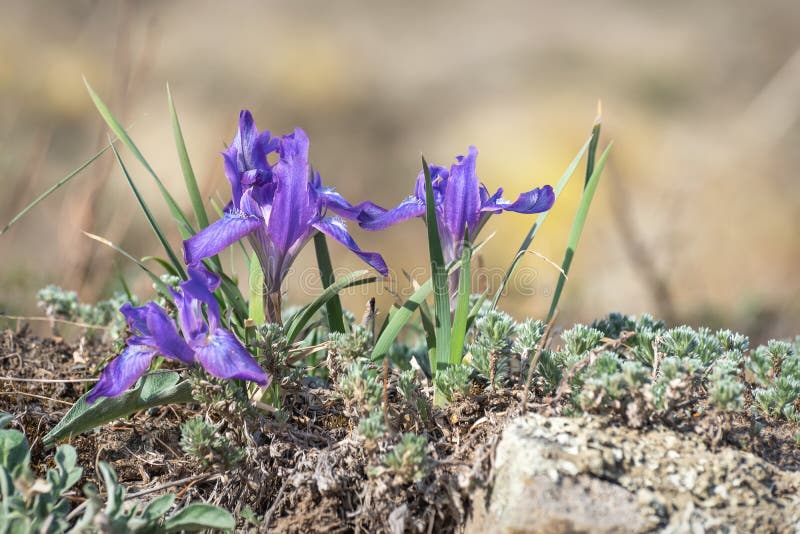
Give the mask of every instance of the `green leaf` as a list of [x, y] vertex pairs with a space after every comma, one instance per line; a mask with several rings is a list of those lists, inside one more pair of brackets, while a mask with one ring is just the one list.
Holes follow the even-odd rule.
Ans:
[[188, 403], [193, 401], [191, 385], [186, 381], [179, 382], [179, 375], [174, 372], [158, 372], [142, 377], [132, 389], [117, 397], [111, 398], [104, 397], [97, 400], [92, 404], [86, 402], [87, 392], [76, 402], [60, 422], [42, 439], [45, 447], [50, 448], [57, 442], [64, 438], [77, 435], [114, 420], [131, 414], [142, 409], [174, 403]]
[[546, 322], [550, 321], [554, 314], [561, 296], [571, 264], [581, 236], [592, 201], [609, 153], [614, 143], [611, 143], [602, 154], [596, 166], [592, 165], [593, 171], [581, 198], [573, 223], [568, 240], [567, 246], [562, 264], [562, 269], [552, 301]]
[[432, 281], [428, 280], [414, 292], [410, 298], [399, 309], [394, 312], [392, 316], [388, 321], [374, 346], [371, 356], [372, 361], [378, 361], [388, 352], [403, 327], [420, 305], [430, 294], [433, 288]]
[[436, 329], [436, 363], [433, 370], [434, 374], [440, 369], [445, 368], [449, 365], [450, 357], [451, 335], [450, 300], [448, 285], [448, 270], [444, 260], [438, 226], [430, 170], [424, 156], [422, 161], [425, 180], [426, 202], [426, 218], [434, 297]]
[[116, 148], [112, 144], [112, 149], [120, 167], [148, 221], [150, 225], [168, 256], [173, 266], [181, 278], [186, 281], [187, 277], [181, 263], [159, 226], [149, 208], [135, 185], [126, 168]]
[[264, 324], [266, 321], [263, 298], [265, 289], [264, 282], [264, 275], [255, 252], [250, 260], [249, 279], [249, 317], [258, 325]]
[[[318, 231], [314, 236], [314, 242], [317, 261], [323, 287], [327, 289], [335, 280], [335, 275], [333, 269], [327, 244], [326, 236]], [[326, 306], [328, 318], [328, 324], [330, 332], [344, 332], [345, 330], [341, 301], [337, 293], [326, 302]]]
[[151, 521], [159, 518], [166, 514], [172, 506], [176, 498], [175, 494], [169, 493], [160, 496], [150, 501], [144, 509], [141, 517], [146, 520]]
[[[524, 239], [505, 274], [503, 279], [492, 301], [492, 309], [495, 309], [511, 277], [515, 271], [519, 263], [546, 219], [551, 210], [549, 210], [539, 214], [537, 218]], [[594, 139], [594, 134], [584, 144], [558, 181], [554, 189], [555, 200], [557, 200], [561, 193], [568, 183], [573, 175], [581, 159]]]
[[189, 157], [169, 86], [167, 84], [167, 91], [169, 108], [176, 147], [186, 187], [199, 228], [204, 228], [208, 226], [209, 222], [192, 166]]
[[28, 471], [30, 460], [29, 444], [24, 435], [20, 431], [9, 429], [0, 430], [0, 465], [8, 471], [12, 478], [16, 478]]
[[140, 260], [143, 262], [149, 261], [153, 261], [159, 264], [169, 274], [173, 276], [179, 276], [178, 272], [177, 272], [172, 264], [166, 260], [162, 258], [154, 256], [145, 256]]
[[[59, 494], [69, 489], [79, 481], [83, 473], [83, 469], [77, 466], [77, 451], [70, 445], [63, 445], [58, 447], [55, 456], [56, 463], [60, 471], [58, 484], [53, 484], [57, 489], [56, 493]], [[55, 471], [51, 470], [48, 473], [48, 478], [52, 484], [56, 480], [50, 480], [52, 474], [55, 479]]]
[[451, 350], [449, 361], [449, 365], [456, 365], [461, 362], [464, 342], [466, 335], [468, 314], [470, 310], [469, 301], [471, 290], [471, 271], [470, 267], [471, 255], [471, 250], [468, 231], [464, 230], [463, 247], [456, 305], [452, 330]]
[[100, 114], [110, 128], [134, 155], [140, 162], [154, 179], [173, 216], [178, 223], [178, 227], [185, 239], [189, 237], [195, 233], [189, 221], [155, 172], [146, 160], [125, 130], [93, 89], [84, 77], [84, 82], [87, 88], [88, 92]]
[[206, 529], [210, 529], [230, 531], [234, 529], [236, 525], [234, 517], [227, 511], [223, 509], [212, 505], [200, 503], [194, 503], [188, 505], [166, 520], [164, 527], [166, 532], [189, 531], [198, 531]]
[[369, 272], [366, 270], [359, 270], [342, 277], [328, 287], [311, 303], [307, 305], [295, 314], [289, 322], [286, 328], [288, 343], [293, 343], [306, 325], [317, 311], [331, 298], [342, 290], [348, 288], [379, 281], [383, 278], [376, 276], [361, 278]]
[[77, 168], [61, 179], [36, 198], [11, 219], [0, 231], [0, 236], [7, 231], [28, 212], [58, 189], [69, 182], [73, 178], [79, 174], [96, 160], [110, 148], [112, 144], [109, 144], [91, 157], [83, 163]]
[[243, 325], [248, 316], [248, 305], [237, 285], [229, 276], [220, 270], [217, 274], [221, 277], [221, 284], [220, 289], [225, 298], [227, 304], [226, 308], [233, 309], [234, 314], [240, 325]]

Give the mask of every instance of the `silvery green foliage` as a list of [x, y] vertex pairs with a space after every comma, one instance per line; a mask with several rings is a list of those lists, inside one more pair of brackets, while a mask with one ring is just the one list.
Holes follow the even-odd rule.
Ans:
[[722, 360], [718, 360], [709, 377], [707, 389], [711, 403], [718, 410], [722, 412], [737, 412], [742, 410], [744, 402], [742, 395], [744, 389], [744, 385], [739, 379], [739, 371], [738, 362], [731, 360]]
[[419, 481], [428, 475], [430, 468], [430, 460], [427, 453], [427, 442], [426, 437], [409, 433], [405, 433], [398, 444], [393, 447], [391, 451], [384, 455], [381, 459], [383, 466], [383, 472], [387, 472], [402, 482], [408, 482]]
[[281, 377], [287, 372], [286, 358], [288, 354], [289, 343], [286, 337], [283, 327], [276, 323], [266, 323], [256, 327], [254, 339], [251, 343], [251, 353], [254, 354], [259, 365], [266, 370], [272, 377], [274, 381], [280, 381]]
[[577, 324], [570, 329], [562, 333], [561, 337], [564, 343], [565, 348], [567, 352], [573, 355], [581, 355], [597, 346], [604, 335], [603, 331], [580, 324]]
[[105, 483], [107, 496], [105, 504], [92, 484], [83, 488], [87, 498], [85, 510], [78, 521], [70, 526], [67, 516], [71, 506], [64, 496], [80, 480], [83, 470], [77, 466], [77, 453], [71, 445], [60, 445], [55, 454], [55, 467], [48, 470], [44, 479], [36, 479], [30, 469], [30, 455], [28, 442], [21, 432], [4, 428], [12, 417], [0, 414], [0, 533], [29, 533], [55, 534], [68, 532], [72, 534], [110, 532], [124, 534], [152, 534], [164, 532], [211, 530], [228, 531], [234, 528], [235, 522], [230, 513], [214, 506], [203, 504], [191, 504], [166, 518], [175, 500], [175, 494], [166, 494], [155, 498], [139, 511], [137, 505], [126, 505], [126, 489], [119, 484], [113, 469], [105, 461], [98, 464]]
[[222, 469], [227, 470], [234, 468], [245, 458], [246, 454], [244, 449], [235, 445], [228, 439], [220, 434], [217, 426], [208, 423], [200, 416], [186, 420], [181, 426], [181, 437], [180, 444], [185, 453], [191, 456], [205, 468], [216, 466]]
[[[408, 406], [424, 421], [429, 421], [431, 417], [431, 407], [426, 396], [421, 391], [418, 373], [415, 369], [412, 369], [401, 372], [397, 379], [396, 386], [397, 391], [405, 400]], [[467, 391], [469, 387], [469, 374], [467, 373], [466, 383]]]
[[453, 365], [439, 371], [434, 378], [434, 385], [437, 392], [440, 393], [447, 402], [451, 402], [456, 398], [460, 396], [466, 396], [469, 391], [472, 383], [471, 379], [472, 369], [465, 365]]
[[528, 319], [517, 326], [517, 335], [513, 343], [513, 352], [519, 356], [520, 360], [520, 372], [522, 377], [526, 377], [528, 373], [528, 365], [531, 358], [534, 357], [538, 350], [546, 329], [546, 324], [538, 320]]
[[369, 354], [372, 346], [372, 335], [370, 331], [362, 326], [353, 324], [351, 332], [345, 333], [331, 332], [329, 335], [329, 350], [341, 361], [347, 362], [354, 361]]
[[516, 329], [516, 324], [510, 316], [503, 312], [492, 310], [474, 322], [475, 336], [474, 343], [470, 346], [471, 360], [473, 367], [493, 384], [503, 381], [507, 377], [513, 344], [512, 336], [514, 336]]
[[771, 340], [767, 346], [760, 346], [750, 353], [750, 357], [747, 362], [747, 366], [761, 386], [754, 391], [755, 404], [759, 411], [770, 417], [783, 417], [795, 421], [800, 421], [800, 415], [794, 407], [800, 395], [800, 355], [797, 351], [798, 339], [793, 342]]
[[[116, 293], [109, 299], [100, 301], [95, 304], [79, 303], [77, 293], [73, 291], [67, 291], [55, 285], [48, 285], [37, 293], [37, 305], [44, 309], [45, 315], [51, 318], [83, 323], [89, 325], [104, 327], [108, 327], [107, 334], [107, 339], [116, 339], [123, 334], [127, 326], [125, 319], [119, 312], [119, 308], [129, 300], [124, 293]], [[136, 304], [136, 298], [132, 304]], [[89, 330], [90, 335], [93, 330]]]
[[377, 375], [377, 369], [373, 368], [367, 361], [358, 360], [350, 363], [345, 367], [338, 381], [338, 391], [347, 404], [356, 407], [360, 413], [368, 413], [380, 404], [383, 389], [382, 384]]
[[369, 442], [375, 442], [383, 438], [387, 430], [383, 415], [383, 413], [379, 410], [373, 410], [368, 416], [360, 419], [357, 429], [357, 432]]

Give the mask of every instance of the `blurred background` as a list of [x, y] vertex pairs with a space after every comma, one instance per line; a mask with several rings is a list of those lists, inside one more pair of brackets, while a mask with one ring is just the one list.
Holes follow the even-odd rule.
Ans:
[[[412, 191], [422, 152], [430, 162], [447, 166], [472, 143], [479, 148], [478, 174], [491, 190], [503, 186], [509, 199], [532, 187], [556, 182], [590, 132], [599, 99], [603, 106], [602, 147], [613, 138], [615, 145], [587, 223], [562, 302], [559, 324], [590, 320], [610, 312], [651, 313], [674, 323], [725, 325], [760, 339], [800, 334], [800, 150], [800, 2], [732, 0], [658, 2], [373, 2], [51, 1], [32, 0], [0, 3], [0, 227], [53, 182], [77, 167], [107, 141], [108, 130], [93, 107], [81, 79], [84, 75], [124, 124], [168, 188], [189, 208], [173, 143], [165, 87], [170, 83], [194, 167], [205, 196], [225, 203], [230, 197], [219, 153], [234, 135], [240, 108], [251, 108], [260, 128], [284, 134], [301, 125], [311, 137], [311, 160], [325, 180], [354, 203], [367, 199], [392, 207]], [[119, 286], [119, 271], [143, 298], [153, 293], [148, 280], [116, 252], [82, 235], [81, 229], [102, 235], [139, 257], [161, 251], [111, 154], [107, 154], [0, 237], [0, 313], [37, 316], [35, 291], [50, 282], [78, 291], [82, 302], [107, 297]], [[350, 226], [361, 248], [382, 252], [404, 286], [402, 270], [411, 271], [428, 262], [423, 222], [411, 221], [375, 235]], [[558, 272], [544, 260], [530, 254], [501, 307], [519, 317], [545, 315]], [[509, 213], [493, 218], [482, 235], [498, 232], [483, 249], [479, 262], [488, 271], [506, 268], [534, 217]], [[581, 187], [579, 176], [563, 194], [531, 248], [559, 264]], [[122, 156], [177, 248], [180, 239], [150, 177], [128, 152]], [[303, 303], [315, 291], [302, 271], [314, 265], [313, 246], [301, 255], [286, 289], [288, 302]], [[361, 268], [358, 259], [334, 243], [330, 245], [338, 268]], [[365, 296], [351, 293], [344, 303], [360, 316]]]

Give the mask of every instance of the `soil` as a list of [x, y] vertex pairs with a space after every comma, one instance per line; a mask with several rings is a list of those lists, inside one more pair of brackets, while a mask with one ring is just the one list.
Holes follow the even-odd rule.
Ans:
[[[208, 414], [209, 407], [197, 404], [168, 406], [147, 410], [72, 439], [85, 473], [77, 488], [90, 481], [101, 487], [96, 467], [101, 460], [111, 463], [130, 494], [147, 494], [147, 499], [164, 491], [177, 492], [179, 504], [202, 500], [226, 507], [238, 518], [238, 531], [308, 532], [460, 532], [482, 504], [475, 496], [492, 492], [495, 451], [504, 428], [523, 411], [521, 389], [508, 389], [476, 394], [435, 411], [427, 422], [408, 410], [391, 389], [386, 417], [393, 433], [413, 431], [428, 437], [432, 459], [427, 476], [415, 482], [372, 470], [386, 445], [367, 443], [354, 432], [357, 419], [336, 395], [321, 382], [307, 381], [286, 392], [285, 416], [243, 420], [221, 409], [213, 414], [226, 436], [247, 446], [248, 456], [237, 469], [203, 468], [180, 449], [180, 425], [191, 417]], [[41, 476], [52, 463], [52, 451], [43, 449], [42, 438], [93, 383], [85, 380], [102, 361], [114, 353], [108, 345], [83, 339], [73, 344], [57, 337], [41, 338], [31, 335], [24, 326], [17, 331], [6, 330], [0, 339], [0, 410], [14, 415], [12, 426], [24, 432], [31, 444], [32, 468]], [[702, 441], [716, 455], [728, 450], [746, 451], [780, 471], [800, 472], [800, 448], [795, 443], [796, 425], [752, 418], [748, 409], [731, 420], [722, 439], [714, 417], [700, 409], [674, 419], [657, 430]], [[524, 410], [545, 417], [557, 417], [559, 408], [534, 392]], [[646, 429], [631, 429], [612, 419], [602, 419], [602, 426], [612, 428], [621, 441], [636, 442]], [[247, 507], [260, 519], [258, 528], [245, 521]], [[76, 504], [84, 500], [78, 489], [69, 496]], [[670, 520], [663, 517], [659, 529]]]

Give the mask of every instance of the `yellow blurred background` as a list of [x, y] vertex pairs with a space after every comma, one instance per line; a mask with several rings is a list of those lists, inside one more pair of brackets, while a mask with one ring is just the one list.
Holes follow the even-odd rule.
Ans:
[[[733, 327], [758, 339], [800, 333], [800, 186], [800, 2], [739, 0], [651, 2], [630, 1], [518, 2], [380, 2], [44, 1], [3, 1], [0, 25], [0, 227], [43, 190], [83, 162], [107, 140], [108, 131], [92, 105], [81, 79], [85, 76], [123, 123], [169, 189], [189, 209], [172, 138], [165, 87], [170, 84], [203, 194], [225, 203], [230, 196], [218, 153], [233, 137], [240, 108], [251, 108], [260, 128], [283, 134], [302, 126], [311, 137], [311, 160], [324, 179], [354, 203], [368, 198], [390, 208], [412, 191], [422, 152], [430, 162], [447, 166], [472, 143], [479, 148], [478, 174], [491, 190], [503, 186], [509, 199], [532, 187], [556, 181], [589, 134], [598, 100], [603, 102], [602, 147], [612, 138], [616, 144], [597, 193], [562, 302], [560, 324], [587, 321], [612, 311], [655, 314], [670, 321]], [[102, 235], [139, 257], [161, 252], [111, 154], [107, 154], [0, 238], [0, 313], [37, 315], [35, 291], [50, 282], [78, 291], [82, 302], [106, 297], [118, 287], [117, 268], [143, 297], [151, 295], [150, 283], [123, 257], [82, 235], [81, 229]], [[362, 249], [381, 251], [398, 277], [428, 262], [423, 222], [411, 221], [375, 235], [350, 226]], [[524, 271], [500, 306], [518, 317], [544, 315], [558, 274], [546, 261], [529, 254]], [[486, 269], [505, 268], [534, 218], [511, 213], [492, 218], [483, 235], [496, 232], [478, 259]], [[582, 180], [577, 177], [563, 195], [531, 248], [560, 264]], [[122, 155], [177, 248], [181, 241], [150, 177], [126, 150]], [[303, 270], [314, 265], [313, 246], [302, 254], [286, 289], [288, 302], [301, 303], [310, 298]], [[335, 266], [361, 269], [358, 259], [332, 243]], [[365, 297], [353, 294], [344, 303], [359, 315]]]

